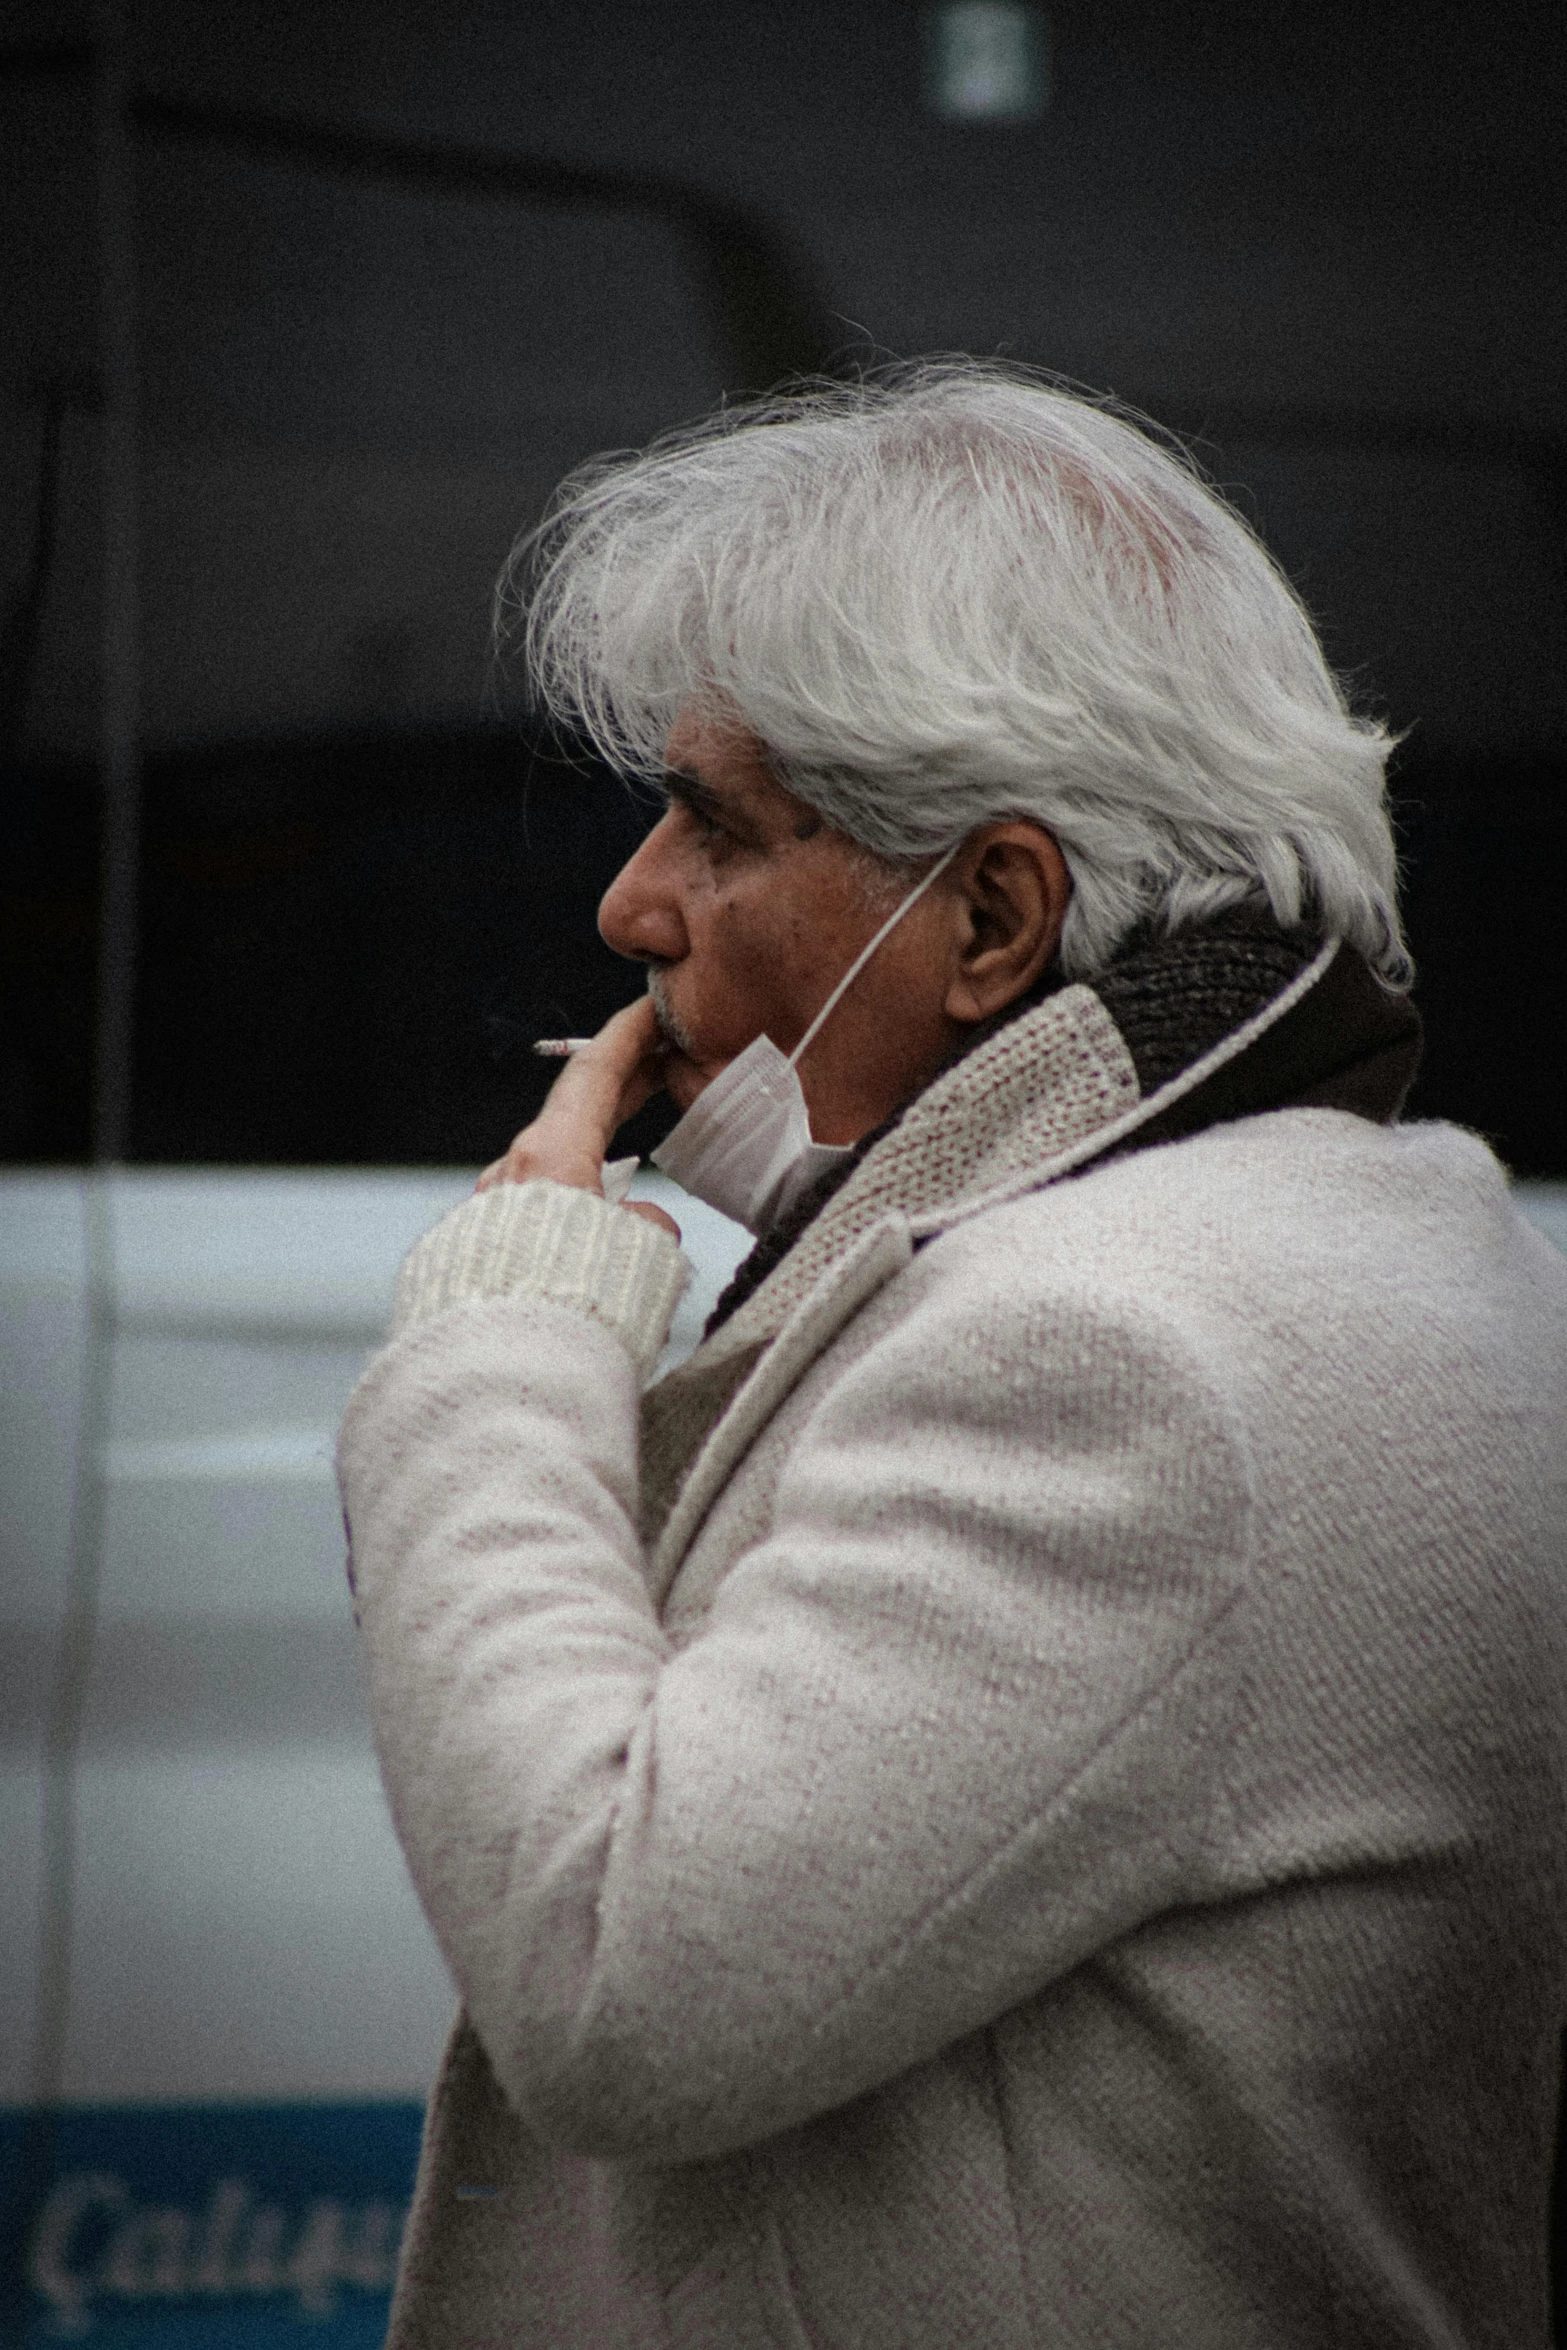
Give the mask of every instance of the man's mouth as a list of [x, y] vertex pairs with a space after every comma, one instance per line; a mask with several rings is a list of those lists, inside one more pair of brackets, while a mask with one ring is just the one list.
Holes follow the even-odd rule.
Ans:
[[650, 966], [648, 970], [648, 989], [661, 1033], [678, 1052], [688, 1059], [696, 1062], [698, 1054], [694, 1039], [669, 1002], [665, 973], [662, 967]]

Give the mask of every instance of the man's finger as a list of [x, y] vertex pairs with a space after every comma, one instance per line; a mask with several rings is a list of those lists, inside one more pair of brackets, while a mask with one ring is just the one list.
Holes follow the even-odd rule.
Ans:
[[661, 1087], [665, 1045], [650, 998], [644, 997], [612, 1016], [594, 1038], [571, 1057], [553, 1084], [540, 1118], [563, 1114], [575, 1119], [591, 1115], [601, 1123], [606, 1151], [615, 1130]]
[[635, 1215], [667, 1232], [679, 1243], [682, 1237], [681, 1230], [677, 1222], [662, 1209], [652, 1202], [639, 1200], [626, 1200], [621, 1203], [622, 1211]]
[[601, 1167], [613, 1134], [662, 1084], [663, 1043], [651, 1001], [645, 997], [612, 1017], [594, 1038], [573, 1055], [556, 1078], [537, 1117], [516, 1135], [505, 1154], [482, 1172], [475, 1188], [484, 1192], [497, 1184], [543, 1178], [598, 1191]]

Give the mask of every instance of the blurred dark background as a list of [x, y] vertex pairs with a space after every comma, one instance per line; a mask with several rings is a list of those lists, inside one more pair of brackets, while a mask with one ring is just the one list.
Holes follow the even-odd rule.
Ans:
[[[545, 1078], [526, 1041], [590, 1028], [641, 984], [596, 942], [592, 907], [649, 814], [595, 767], [534, 738], [487, 681], [488, 596], [506, 551], [568, 464], [835, 355], [999, 350], [1115, 392], [1182, 431], [1282, 556], [1362, 702], [1407, 731], [1396, 787], [1429, 1056], [1413, 1107], [1481, 1128], [1521, 1174], [1567, 1176], [1567, 793], [1567, 446], [1561, 414], [1565, 12], [1554, 6], [1131, 0], [945, 12], [894, 0], [480, 0], [273, 0], [247, 12], [154, 0], [124, 10], [126, 194], [104, 211], [106, 117], [87, 10], [10, 2], [0, 28], [0, 524], [3, 967], [0, 1154], [13, 1161], [79, 1160], [92, 1147], [95, 1005], [135, 997], [123, 1153], [153, 1162], [478, 1162], [529, 1114]], [[140, 812], [135, 902], [121, 890], [103, 965], [104, 645], [121, 684], [110, 802]], [[135, 348], [102, 334], [105, 254], [134, 251]], [[136, 491], [135, 658], [124, 651], [125, 535], [106, 559], [128, 478]]]

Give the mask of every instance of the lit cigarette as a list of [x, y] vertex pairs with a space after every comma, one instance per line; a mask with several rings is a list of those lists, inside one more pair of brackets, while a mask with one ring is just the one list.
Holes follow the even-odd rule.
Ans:
[[538, 1039], [533, 1043], [532, 1050], [539, 1057], [555, 1059], [569, 1058], [584, 1048], [593, 1039], [584, 1037]]

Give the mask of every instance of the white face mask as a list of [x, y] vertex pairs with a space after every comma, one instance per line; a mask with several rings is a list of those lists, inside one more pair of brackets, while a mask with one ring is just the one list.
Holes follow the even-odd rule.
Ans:
[[850, 1158], [852, 1147], [815, 1143], [796, 1066], [842, 997], [892, 930], [948, 865], [962, 843], [955, 843], [906, 897], [858, 955], [788, 1057], [763, 1033], [714, 1077], [652, 1156], [653, 1162], [689, 1192], [759, 1236], [777, 1222], [827, 1168]]

